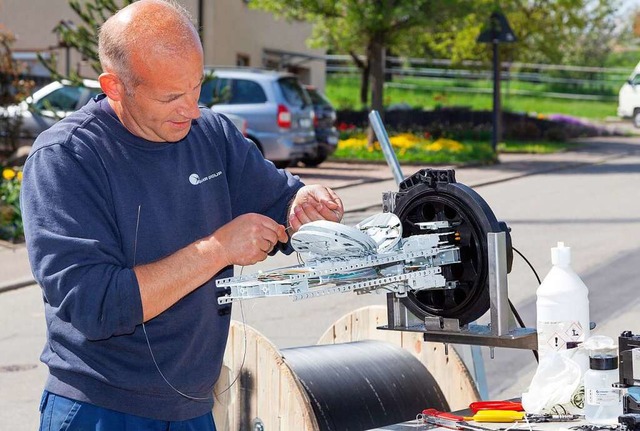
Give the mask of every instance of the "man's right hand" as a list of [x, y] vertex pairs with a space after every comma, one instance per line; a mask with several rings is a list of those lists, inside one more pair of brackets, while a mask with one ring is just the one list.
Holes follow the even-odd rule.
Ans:
[[212, 236], [220, 245], [223, 258], [230, 265], [246, 266], [265, 260], [268, 254], [279, 241], [285, 243], [289, 240], [284, 227], [270, 218], [260, 214], [250, 213], [239, 216], [215, 231]]

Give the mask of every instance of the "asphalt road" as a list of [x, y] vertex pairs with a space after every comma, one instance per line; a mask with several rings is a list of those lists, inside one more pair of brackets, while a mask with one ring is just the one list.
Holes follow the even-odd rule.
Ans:
[[[616, 337], [624, 328], [640, 332], [637, 316], [640, 309], [638, 290], [640, 277], [640, 191], [640, 144], [633, 142], [620, 147], [613, 144], [600, 153], [607, 157], [594, 157], [572, 167], [480, 185], [476, 189], [489, 204], [497, 216], [511, 226], [514, 246], [527, 256], [542, 278], [550, 267], [550, 249], [559, 240], [572, 247], [575, 268], [590, 289], [591, 319], [598, 324], [596, 333]], [[39, 288], [33, 286], [0, 293], [0, 430], [37, 430], [38, 417], [37, 406], [47, 370], [37, 361], [46, 335]], [[365, 295], [341, 294], [292, 303], [287, 297], [245, 301], [234, 309], [234, 318], [242, 319], [260, 331], [280, 348], [315, 344], [323, 332], [342, 315], [369, 304], [384, 304], [384, 295]], [[490, 397], [518, 397], [529, 383], [536, 365], [530, 352], [496, 348], [495, 359], [489, 359], [489, 350], [483, 347]], [[352, 178], [368, 176], [378, 180], [390, 176], [385, 167], [348, 167], [327, 165], [327, 169], [314, 170], [307, 174], [315, 181], [328, 182], [344, 193], [368, 198], [369, 202], [376, 202], [382, 191], [391, 189], [389, 182], [368, 183]], [[536, 280], [528, 267], [517, 256], [509, 279], [510, 297], [528, 325], [534, 326]], [[295, 264], [295, 257], [275, 257], [259, 265], [244, 269], [244, 273]], [[345, 224], [354, 224], [379, 208], [370, 205], [366, 210], [351, 212], [345, 218]], [[464, 182], [473, 177], [470, 171], [458, 170], [458, 180]], [[292, 169], [304, 178], [308, 170]]]

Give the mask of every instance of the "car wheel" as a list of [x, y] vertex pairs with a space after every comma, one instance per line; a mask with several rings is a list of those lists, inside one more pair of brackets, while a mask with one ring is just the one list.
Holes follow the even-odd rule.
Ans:
[[300, 161], [307, 167], [316, 167], [318, 166], [327, 159], [327, 155], [320, 155], [313, 158], [304, 158]]
[[634, 112], [633, 119], [634, 126], [637, 128], [640, 128], [640, 109], [636, 109]]

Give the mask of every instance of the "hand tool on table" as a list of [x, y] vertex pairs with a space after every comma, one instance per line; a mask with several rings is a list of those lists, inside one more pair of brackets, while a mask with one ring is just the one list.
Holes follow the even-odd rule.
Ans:
[[480, 410], [470, 417], [464, 417], [465, 420], [472, 420], [476, 422], [486, 422], [505, 423], [525, 421], [533, 423], [546, 422], [566, 422], [576, 420], [582, 418], [582, 415], [566, 414], [530, 414], [522, 411], [504, 410]]
[[451, 429], [460, 430], [483, 431], [494, 431], [488, 428], [476, 425], [472, 425], [465, 421], [465, 417], [456, 415], [452, 413], [444, 412], [434, 409], [424, 409], [421, 414], [417, 414], [417, 420], [422, 423], [427, 423]]
[[514, 401], [479, 401], [475, 402], [472, 402], [469, 407], [474, 414], [481, 410], [502, 410], [521, 411], [525, 411], [521, 403]]
[[513, 401], [481, 401], [471, 403], [469, 407], [475, 415], [472, 417], [465, 417], [465, 420], [473, 420], [477, 422], [513, 422], [525, 420], [529, 422], [563, 422], [575, 420], [582, 418], [582, 415], [566, 414], [529, 414], [525, 413], [521, 403]]
[[[526, 422], [533, 423], [558, 421], [562, 422], [575, 420], [582, 417], [578, 415], [530, 414], [509, 410], [479, 410], [472, 416], [462, 416], [451, 413], [439, 411], [435, 409], [424, 409], [422, 415], [424, 420], [431, 419], [431, 424], [440, 419], [440, 422], [449, 421], [447, 428], [451, 428], [452, 423], [458, 427], [453, 429], [487, 429], [470, 423], [466, 421], [501, 423]], [[438, 423], [440, 425], [447, 426], [441, 423]]]

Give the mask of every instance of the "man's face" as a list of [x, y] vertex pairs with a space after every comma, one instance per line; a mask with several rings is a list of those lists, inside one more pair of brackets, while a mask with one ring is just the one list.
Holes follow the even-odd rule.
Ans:
[[128, 88], [120, 101], [122, 108], [121, 119], [126, 128], [135, 135], [153, 142], [175, 142], [184, 138], [189, 132], [192, 121], [200, 116], [198, 101], [203, 75], [203, 61], [201, 52], [194, 50], [185, 53], [175, 58], [154, 58], [153, 54], [146, 58], [132, 58], [131, 66], [140, 83], [133, 88]]

